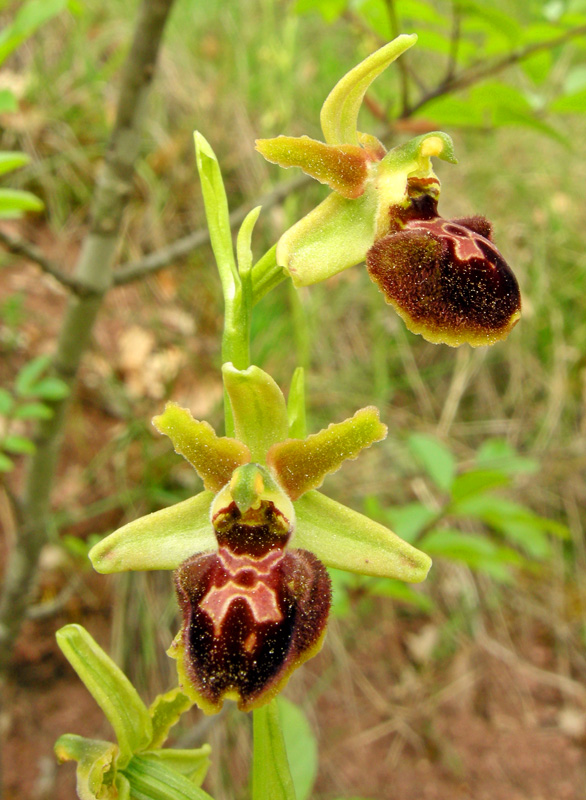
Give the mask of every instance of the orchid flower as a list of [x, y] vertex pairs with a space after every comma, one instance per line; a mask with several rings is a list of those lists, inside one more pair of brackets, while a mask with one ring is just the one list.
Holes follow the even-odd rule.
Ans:
[[402, 35], [365, 59], [338, 82], [323, 104], [320, 120], [325, 143], [305, 137], [280, 136], [256, 141], [257, 150], [268, 160], [287, 168], [296, 166], [334, 190], [321, 204], [282, 235], [276, 250], [277, 263], [287, 271], [296, 286], [305, 286], [321, 281], [365, 260], [370, 276], [413, 333], [418, 333], [431, 342], [456, 346], [465, 343], [475, 346], [491, 344], [506, 337], [520, 317], [521, 301], [516, 278], [493, 243], [491, 225], [485, 218], [477, 216], [446, 220], [437, 213], [440, 183], [431, 166], [432, 156], [456, 164], [451, 138], [443, 132], [430, 132], [388, 151], [376, 137], [357, 131], [358, 114], [365, 93], [373, 80], [416, 41], [416, 35]]
[[169, 652], [177, 661], [179, 683], [183, 691], [207, 713], [217, 713], [226, 698], [238, 700], [239, 708], [246, 711], [268, 702], [285, 684], [293, 670], [321, 649], [330, 605], [330, 580], [324, 565], [374, 576], [387, 576], [414, 583], [425, 579], [431, 563], [430, 559], [378, 523], [316, 491], [325, 477], [387, 434], [375, 408], [366, 407], [347, 420], [307, 437], [291, 392], [289, 414], [282, 391], [268, 374], [253, 366], [241, 371], [226, 363], [223, 369], [224, 384], [234, 417], [235, 437], [218, 437], [208, 423], [193, 419], [189, 411], [172, 402], [153, 422], [156, 428], [171, 439], [176, 451], [187, 459], [204, 481], [204, 491], [194, 497], [129, 523], [103, 540], [89, 554], [96, 570], [104, 573], [131, 570], [172, 569], [184, 623]]

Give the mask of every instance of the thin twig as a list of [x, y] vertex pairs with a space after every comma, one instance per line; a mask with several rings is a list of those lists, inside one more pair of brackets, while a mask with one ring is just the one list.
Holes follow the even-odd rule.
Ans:
[[38, 265], [43, 271], [51, 276], [55, 279], [64, 287], [79, 295], [88, 294], [89, 288], [82, 285], [77, 279], [72, 276], [68, 275], [58, 268], [56, 264], [44, 256], [44, 254], [35, 246], [23, 239], [15, 237], [0, 230], [0, 241], [8, 251], [16, 255], [22, 256]]
[[512, 52], [500, 59], [484, 66], [472, 67], [453, 77], [448, 80], [444, 80], [437, 86], [422, 97], [412, 106], [407, 108], [402, 117], [404, 119], [409, 117], [433, 100], [445, 95], [468, 87], [538, 53], [552, 49], [580, 36], [586, 35], [586, 24], [573, 29], [559, 36]]
[[461, 26], [461, 20], [460, 9], [458, 0], [453, 0], [452, 5], [452, 26], [450, 38], [450, 48], [446, 72], [443, 83], [448, 82], [454, 77], [457, 64], [458, 53], [460, 40]]

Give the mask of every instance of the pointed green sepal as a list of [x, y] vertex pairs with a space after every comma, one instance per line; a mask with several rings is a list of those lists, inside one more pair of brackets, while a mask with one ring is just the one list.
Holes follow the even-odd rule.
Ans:
[[297, 367], [293, 375], [287, 401], [287, 409], [289, 424], [289, 429], [288, 434], [290, 438], [303, 438], [307, 435], [306, 430], [305, 378], [304, 369], [301, 367]]
[[335, 193], [330, 194], [324, 201], [287, 231], [280, 239], [277, 246], [277, 263], [286, 269], [297, 287], [319, 282], [363, 261], [374, 242], [378, 204], [378, 195], [374, 186], [369, 183], [361, 197], [351, 201]]
[[295, 547], [311, 550], [326, 566], [371, 576], [396, 578], [406, 582], [419, 582], [424, 580], [431, 565], [431, 558], [401, 539], [385, 527], [363, 515], [313, 490], [296, 502], [297, 528], [295, 536]]
[[357, 131], [357, 122], [359, 110], [365, 93], [375, 78], [379, 75], [397, 58], [417, 42], [417, 35], [401, 35], [366, 58], [339, 81], [328, 96], [322, 107], [320, 119], [325, 141], [330, 144], [358, 144]]
[[345, 197], [356, 198], [363, 193], [368, 171], [367, 166], [370, 159], [366, 150], [356, 144], [326, 144], [306, 136], [299, 137], [279, 136], [271, 139], [260, 139], [256, 141], [256, 149], [269, 161], [285, 168], [299, 167], [306, 173]]
[[387, 434], [387, 427], [380, 422], [378, 409], [371, 406], [360, 410], [352, 417], [340, 423], [332, 424], [325, 429], [304, 439], [289, 439], [272, 446], [267, 455], [267, 463], [277, 477], [278, 482], [291, 499], [295, 500], [307, 491], [319, 487], [327, 474], [337, 471], [346, 460], [354, 460], [362, 450], [385, 438]]
[[286, 438], [288, 433], [288, 421], [285, 400], [281, 391], [273, 379], [265, 372], [256, 366], [252, 366], [245, 370], [238, 370], [230, 362], [222, 366], [224, 385], [229, 397], [233, 413], [236, 437], [242, 442], [246, 444], [250, 452], [250, 461], [264, 463], [266, 454], [271, 445]]
[[176, 688], [164, 694], [158, 696], [149, 708], [149, 713], [152, 721], [153, 735], [152, 739], [148, 746], [151, 749], [161, 748], [168, 736], [170, 730], [179, 720], [183, 713], [190, 709], [194, 703], [183, 693], [179, 687]]
[[120, 669], [99, 646], [85, 629], [73, 623], [60, 629], [56, 635], [57, 643], [67, 659], [102, 710], [115, 731], [119, 748], [118, 767], [122, 768], [127, 764], [133, 754], [147, 747], [153, 735], [151, 719], [148, 711], [132, 684]]
[[54, 750], [59, 763], [70, 761], [78, 762], [76, 773], [76, 788], [78, 797], [82, 800], [119, 800], [118, 791], [116, 785], [116, 761], [118, 753], [118, 748], [115, 744], [105, 741], [88, 739], [74, 734], [65, 734], [59, 738], [55, 744]]
[[209, 768], [211, 748], [209, 744], [205, 744], [201, 747], [196, 749], [178, 749], [172, 748], [141, 752], [141, 759], [149, 760], [155, 764], [162, 764], [182, 775], [197, 786], [201, 786]]
[[218, 547], [210, 522], [210, 508], [215, 493], [205, 491], [193, 497], [169, 507], [142, 517], [129, 523], [103, 539], [90, 550], [89, 557], [97, 572], [110, 573], [132, 570], [176, 569], [183, 561], [195, 554], [212, 552]]
[[176, 452], [188, 460], [203, 480], [206, 489], [217, 492], [229, 481], [234, 469], [250, 460], [250, 452], [244, 443], [228, 437], [218, 437], [208, 422], [195, 420], [189, 411], [170, 401], [162, 414], [153, 418], [153, 424], [157, 430], [170, 438]]
[[140, 755], [134, 757], [125, 769], [125, 775], [130, 784], [132, 797], [138, 800], [213, 800], [211, 796], [182, 774], [166, 764], [163, 760]]

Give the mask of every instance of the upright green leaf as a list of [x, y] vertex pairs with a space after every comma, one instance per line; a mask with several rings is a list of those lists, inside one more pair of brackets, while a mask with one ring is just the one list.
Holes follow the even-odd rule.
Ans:
[[0, 34], [0, 64], [19, 46], [41, 26], [65, 8], [68, 0], [29, 0], [21, 5], [13, 21], [4, 27]]
[[269, 704], [253, 711], [253, 729], [254, 743], [252, 777], [252, 800], [296, 800], [295, 790], [288, 761], [285, 742], [283, 735], [277, 701], [273, 700]]
[[124, 771], [125, 776], [130, 783], [131, 791], [132, 800], [212, 800], [209, 794], [200, 788], [192, 781], [160, 760], [147, 756], [134, 756]]
[[316, 739], [308, 720], [302, 709], [281, 695], [277, 699], [277, 701], [291, 774], [296, 794], [298, 800], [308, 800], [311, 796], [312, 789], [317, 775], [318, 765], [318, 749]]

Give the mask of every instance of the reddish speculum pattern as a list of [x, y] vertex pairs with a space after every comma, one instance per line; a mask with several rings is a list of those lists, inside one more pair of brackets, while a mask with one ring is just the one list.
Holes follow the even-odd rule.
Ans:
[[376, 242], [366, 256], [369, 273], [386, 297], [415, 329], [435, 341], [445, 341], [451, 344], [466, 341], [475, 344], [488, 343], [507, 334], [518, 318], [521, 303], [518, 285], [513, 273], [492, 241], [491, 225], [483, 216], [446, 220], [437, 215], [437, 198], [419, 191], [406, 209], [397, 209], [395, 214], [391, 213], [391, 232]]
[[191, 557], [175, 573], [176, 590], [184, 619], [182, 631], [185, 671], [198, 695], [209, 705], [219, 709], [225, 695], [238, 696], [240, 709], [249, 711], [282, 685], [294, 668], [312, 655], [318, 648], [326, 625], [331, 596], [329, 577], [325, 568], [312, 553], [302, 550], [284, 550], [291, 531], [284, 530], [285, 521], [271, 502], [263, 501], [260, 515], [264, 524], [258, 524], [259, 512], [253, 512], [255, 524], [247, 524], [234, 503], [213, 521], [220, 547], [216, 554]]

